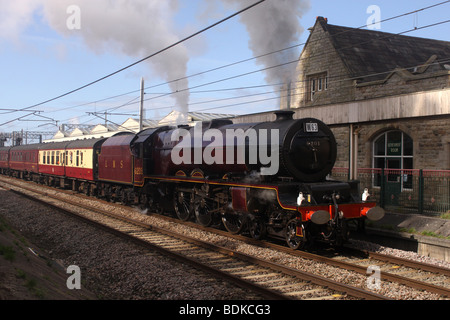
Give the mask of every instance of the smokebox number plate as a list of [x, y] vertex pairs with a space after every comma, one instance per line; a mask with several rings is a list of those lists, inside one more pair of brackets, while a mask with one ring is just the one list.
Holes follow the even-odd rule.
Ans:
[[305, 125], [305, 132], [318, 132], [318, 124], [316, 123], [307, 123], [303, 124]]

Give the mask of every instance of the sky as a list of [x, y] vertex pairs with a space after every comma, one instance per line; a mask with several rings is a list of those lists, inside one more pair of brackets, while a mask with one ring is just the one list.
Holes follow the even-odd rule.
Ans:
[[[295, 68], [295, 63], [285, 64], [298, 58], [317, 16], [325, 16], [330, 24], [352, 27], [365, 27], [376, 19], [387, 19], [446, 1], [442, 0], [341, 0], [268, 0], [169, 49], [157, 54], [161, 50], [211, 25], [258, 1], [255, 0], [120, 0], [0, 0], [0, 132], [25, 131], [41, 131], [56, 132], [60, 124], [105, 124], [101, 114], [109, 111], [108, 120], [119, 125], [130, 117], [138, 118], [141, 77], [145, 84], [144, 106], [147, 119], [159, 120], [173, 110], [182, 112], [193, 111], [232, 114], [246, 114], [279, 109], [280, 86]], [[450, 23], [427, 27], [450, 19], [450, 1], [436, 7], [380, 23], [378, 31], [397, 33], [413, 30], [405, 35], [450, 41]], [[97, 80], [153, 54], [154, 56], [101, 81], [60, 98], [55, 98]], [[274, 52], [289, 47], [293, 49]]]

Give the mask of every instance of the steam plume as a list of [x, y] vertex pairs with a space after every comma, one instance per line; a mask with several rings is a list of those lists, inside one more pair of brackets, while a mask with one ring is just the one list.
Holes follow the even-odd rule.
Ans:
[[[303, 29], [299, 22], [299, 18], [310, 8], [309, 0], [267, 0], [252, 10], [241, 15], [239, 19], [244, 23], [250, 36], [249, 47], [255, 56], [264, 55], [264, 54], [286, 48], [294, 44], [298, 44], [299, 38], [303, 31]], [[298, 59], [299, 53], [297, 50], [286, 50], [281, 52], [257, 58], [257, 62], [265, 67], [270, 67], [278, 65]], [[266, 82], [271, 83], [286, 83], [292, 80], [295, 72], [295, 64], [289, 64], [283, 67], [274, 68], [266, 70]], [[225, 4], [243, 6], [254, 1], [252, 0], [222, 0]]]
[[[0, 0], [0, 38], [13, 38], [14, 41], [33, 19], [33, 15], [39, 10], [52, 28], [67, 36], [79, 35], [89, 48], [98, 53], [115, 51], [132, 57], [141, 58], [159, 50], [179, 40], [174, 23], [180, 0], [22, 0], [18, 1]], [[267, 0], [238, 17], [245, 25], [250, 36], [249, 47], [255, 56], [279, 50], [298, 42], [299, 37], [303, 30], [298, 20], [309, 7], [309, 0]], [[173, 81], [169, 84], [175, 95], [177, 109], [186, 116], [189, 102], [188, 79], [183, 79], [186, 75], [189, 57], [185, 46], [181, 44], [147, 61], [157, 75], [168, 81]], [[271, 67], [294, 60], [300, 55], [296, 50], [290, 50], [258, 58], [256, 62], [266, 67]], [[291, 64], [284, 67], [268, 69], [266, 73], [266, 82], [271, 83], [288, 83], [294, 75], [295, 65]], [[201, 0], [209, 15], [214, 14], [215, 6], [219, 1], [236, 9], [240, 9], [255, 2], [255, 0]], [[67, 27], [68, 7], [76, 5], [80, 10], [81, 23], [79, 30], [71, 30]]]
[[0, 0], [0, 39], [2, 38], [16, 42], [21, 33], [28, 25], [32, 20], [32, 15], [38, 6], [40, 0], [26, 0], [20, 1]]
[[[69, 0], [47, 1], [43, 0], [43, 7], [44, 15], [50, 26], [62, 34], [69, 36], [77, 35], [81, 37], [90, 49], [97, 53], [115, 51], [132, 57], [141, 58], [159, 50], [179, 40], [172, 23], [178, 8], [178, 0], [169, 0], [165, 1], [155, 0], [98, 0], [94, 1], [88, 0]], [[181, 44], [147, 61], [157, 75], [168, 81], [185, 77], [187, 69], [188, 55], [186, 48]], [[181, 90], [188, 88], [188, 79], [183, 79], [168, 84], [173, 92], [181, 91], [175, 94], [176, 106], [183, 114], [187, 113], [189, 97], [189, 92]], [[67, 8], [74, 5], [79, 7], [81, 21], [79, 30], [70, 30], [67, 26], [67, 20], [70, 16], [67, 12]]]

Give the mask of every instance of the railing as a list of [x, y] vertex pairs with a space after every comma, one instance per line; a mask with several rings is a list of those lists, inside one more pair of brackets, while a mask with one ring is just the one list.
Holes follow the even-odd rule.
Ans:
[[[358, 171], [358, 179], [360, 182], [361, 193], [366, 187], [368, 189], [371, 199], [375, 199], [383, 208], [398, 212], [404, 212], [433, 214], [438, 214], [445, 213], [450, 211], [450, 170], [401, 169], [390, 169], [360, 168]], [[348, 180], [348, 168], [334, 168], [330, 177], [331, 179], [344, 180]]]

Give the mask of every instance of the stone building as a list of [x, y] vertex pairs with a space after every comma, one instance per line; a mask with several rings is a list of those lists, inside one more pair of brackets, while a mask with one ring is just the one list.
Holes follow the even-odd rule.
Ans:
[[296, 68], [298, 78], [291, 85], [292, 96], [291, 101], [291, 108], [377, 98], [428, 90], [443, 89], [449, 87], [450, 53], [450, 42], [399, 35], [376, 31], [330, 25], [324, 17], [318, 17], [314, 26], [310, 29], [310, 35], [305, 45]]
[[[450, 209], [450, 133], [450, 42], [330, 25], [324, 17], [318, 17], [301, 54], [296, 70], [298, 75], [281, 93], [280, 108], [294, 111], [294, 118], [314, 117], [321, 120], [331, 127], [336, 137], [338, 145], [338, 154], [333, 174], [334, 178], [357, 179], [382, 201], [400, 204], [422, 212], [426, 209], [443, 212]], [[271, 121], [275, 119], [273, 112], [236, 117], [233, 122]]]
[[281, 108], [290, 107], [296, 112], [296, 117], [316, 116], [332, 127], [338, 139], [340, 153], [336, 166], [346, 168], [356, 172], [356, 168], [427, 169], [450, 170], [450, 114], [449, 110], [450, 66], [450, 42], [387, 33], [377, 31], [331, 25], [326, 18], [318, 17], [301, 54], [297, 68], [297, 79], [290, 84], [291, 94], [289, 104], [285, 101], [281, 101]]

